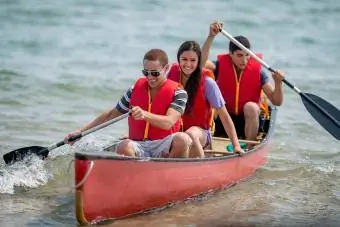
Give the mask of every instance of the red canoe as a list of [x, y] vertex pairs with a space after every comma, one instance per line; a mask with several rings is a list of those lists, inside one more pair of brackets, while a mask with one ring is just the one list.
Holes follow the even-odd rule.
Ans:
[[274, 131], [276, 111], [274, 107], [271, 112], [271, 118], [265, 122], [265, 130], [259, 137], [259, 142], [242, 157], [227, 152], [225, 148], [228, 143], [228, 139], [214, 138], [212, 147], [213, 149], [206, 152], [208, 157], [200, 159], [196, 158], [188, 159], [148, 158], [148, 159], [117, 156], [112, 152], [75, 152], [76, 215], [79, 224], [86, 225], [105, 220], [122, 218], [185, 200], [185, 199], [216, 190], [229, 187], [248, 177], [260, 167], [266, 163], [268, 155], [268, 142]]

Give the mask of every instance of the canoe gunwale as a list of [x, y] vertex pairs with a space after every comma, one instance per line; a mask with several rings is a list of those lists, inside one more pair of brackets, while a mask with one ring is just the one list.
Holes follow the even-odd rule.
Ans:
[[82, 160], [89, 160], [110, 159], [120, 161], [132, 161], [130, 160], [139, 161], [165, 162], [201, 162], [221, 160], [246, 156], [255, 152], [268, 144], [269, 139], [273, 136], [275, 125], [276, 115], [277, 109], [274, 105], [271, 108], [271, 113], [270, 126], [265, 138], [261, 142], [261, 143], [255, 146], [250, 150], [241, 156], [239, 154], [227, 153], [222, 156], [211, 157], [199, 158], [154, 158], [136, 157], [120, 156], [112, 152], [104, 151], [99, 152], [83, 151], [82, 152], [76, 151], [75, 154], [75, 159]]
[[119, 160], [123, 161], [126, 160], [145, 161], [166, 162], [193, 162], [212, 161], [230, 159], [228, 158], [242, 157], [250, 154], [256, 151], [264, 146], [268, 143], [268, 139], [264, 139], [260, 144], [256, 146], [251, 150], [247, 151], [243, 156], [238, 155], [240, 154], [236, 154], [230, 153], [229, 155], [226, 151], [225, 155], [216, 157], [194, 158], [152, 158], [138, 157], [120, 156], [111, 152], [105, 151], [98, 153], [100, 152], [75, 152], [75, 155], [76, 159], [81, 160], [88, 160], [109, 159]]
[[[75, 159], [82, 160], [90, 160], [107, 159], [111, 159], [119, 161], [129, 161], [133, 160], [136, 161], [140, 161], [167, 162], [201, 162], [210, 161], [223, 160], [232, 158], [241, 157], [239, 154], [227, 153], [227, 152], [222, 156], [211, 157], [199, 158], [154, 158], [136, 157], [120, 156], [112, 152], [104, 151], [99, 152], [85, 151], [75, 151]], [[250, 150], [246, 152], [243, 156], [246, 156], [255, 152], [260, 149], [264, 146], [268, 144], [269, 139], [273, 136], [274, 132], [275, 124], [276, 117], [277, 107], [271, 105], [271, 113], [270, 124], [269, 129], [265, 138], [261, 142], [261, 143], [255, 146]]]

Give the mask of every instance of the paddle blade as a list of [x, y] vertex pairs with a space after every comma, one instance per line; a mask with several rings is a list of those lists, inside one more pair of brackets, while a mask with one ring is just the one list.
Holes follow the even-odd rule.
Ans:
[[17, 149], [3, 155], [3, 158], [6, 164], [10, 164], [15, 162], [23, 160], [26, 157], [32, 154], [36, 154], [37, 155], [43, 159], [47, 157], [49, 152], [49, 151], [47, 148], [39, 146], [29, 146], [31, 147], [26, 147]]
[[301, 93], [301, 97], [304, 104], [306, 108], [319, 124], [327, 131], [333, 136], [337, 139], [340, 140], [340, 111], [334, 106], [325, 100], [313, 94], [307, 93]]

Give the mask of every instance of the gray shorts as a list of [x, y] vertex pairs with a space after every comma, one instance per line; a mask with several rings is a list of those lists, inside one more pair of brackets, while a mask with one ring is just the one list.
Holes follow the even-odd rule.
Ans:
[[135, 153], [137, 157], [154, 157], [158, 158], [163, 157], [167, 157], [169, 154], [173, 138], [178, 133], [175, 133], [168, 136], [163, 139], [157, 140], [136, 141], [133, 141], [133, 145], [135, 150]]

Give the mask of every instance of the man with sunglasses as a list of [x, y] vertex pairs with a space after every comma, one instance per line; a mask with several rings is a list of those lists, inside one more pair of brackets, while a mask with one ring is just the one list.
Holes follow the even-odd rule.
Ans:
[[[129, 134], [128, 138], [121, 141], [116, 148], [117, 153], [127, 156], [150, 157], [172, 157], [176, 158], [187, 157], [192, 143], [192, 141], [186, 133], [180, 132], [181, 122], [181, 117], [184, 112], [188, 97], [186, 91], [176, 82], [167, 79], [166, 74], [169, 67], [167, 54], [162, 49], [152, 49], [145, 54], [143, 61], [143, 68], [142, 72], [145, 77], [140, 77], [137, 81], [122, 97], [115, 107], [103, 113], [91, 122], [83, 127], [80, 131], [84, 131], [117, 117], [130, 111], [130, 115], [128, 120], [129, 128]], [[73, 133], [64, 138], [67, 140]]]

